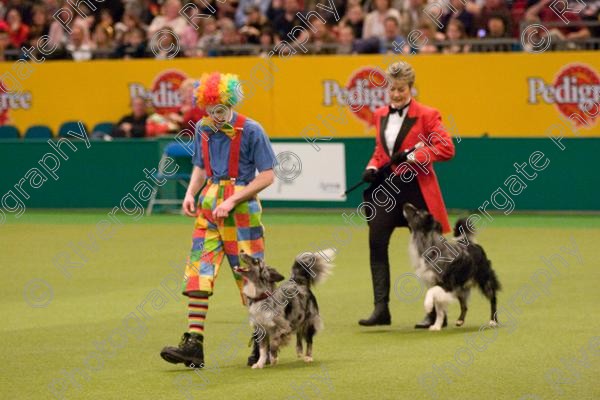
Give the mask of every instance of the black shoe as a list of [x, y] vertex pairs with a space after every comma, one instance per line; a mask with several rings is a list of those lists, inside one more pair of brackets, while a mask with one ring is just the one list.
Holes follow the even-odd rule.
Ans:
[[[259, 344], [256, 339], [256, 330], [251, 339], [252, 343], [252, 351], [250, 355], [247, 360], [247, 366], [252, 366], [257, 363], [260, 357], [260, 351]], [[268, 356], [266, 364], [270, 364], [270, 361]]]
[[175, 364], [182, 363], [187, 367], [196, 368], [203, 368], [204, 364], [203, 341], [203, 335], [199, 334], [186, 332], [183, 335], [180, 343], [178, 347], [169, 346], [163, 348], [160, 354], [165, 361]]
[[[436, 312], [435, 309], [432, 311], [424, 317], [422, 321], [416, 324], [414, 328], [417, 329], [427, 329], [432, 325], [435, 323], [436, 316]], [[444, 315], [444, 318], [442, 327], [446, 327], [447, 325], [447, 315]]]
[[388, 307], [387, 303], [380, 303], [375, 305], [375, 309], [371, 315], [368, 319], [363, 319], [359, 320], [359, 325], [364, 326], [389, 325], [391, 324], [391, 316]]

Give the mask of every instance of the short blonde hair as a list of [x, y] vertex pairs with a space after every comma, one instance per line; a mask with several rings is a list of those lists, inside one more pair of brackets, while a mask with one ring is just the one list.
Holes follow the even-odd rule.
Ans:
[[403, 61], [399, 61], [401, 62], [396, 62], [390, 65], [387, 70], [387, 76], [388, 80], [406, 80], [410, 88], [414, 85], [415, 79], [415, 72], [411, 65]]

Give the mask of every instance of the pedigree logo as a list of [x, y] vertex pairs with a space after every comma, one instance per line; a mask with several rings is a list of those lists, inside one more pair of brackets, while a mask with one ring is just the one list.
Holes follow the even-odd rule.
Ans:
[[389, 104], [389, 94], [386, 86], [386, 79], [381, 70], [367, 67], [355, 71], [350, 77], [345, 86], [334, 80], [323, 80], [323, 102], [325, 106], [330, 106], [334, 105], [334, 100], [338, 104], [343, 104], [347, 105], [355, 117], [370, 125], [374, 125], [373, 114], [376, 109], [385, 105]]
[[10, 123], [10, 110], [28, 110], [31, 108], [32, 98], [32, 93], [29, 91], [13, 93], [8, 90], [4, 82], [0, 79], [0, 125], [4, 125]]
[[175, 70], [167, 70], [157, 75], [152, 84], [151, 88], [146, 88], [142, 83], [129, 83], [130, 99], [140, 96], [150, 101], [157, 113], [164, 115], [173, 112], [177, 112], [181, 102], [179, 91], [180, 84], [188, 77], [185, 73]]
[[528, 78], [529, 93], [528, 104], [554, 104], [562, 115], [570, 119], [576, 127], [592, 127], [600, 114], [600, 79], [598, 73], [589, 66], [581, 64], [569, 64], [559, 72], [553, 84], [547, 83], [541, 78]]

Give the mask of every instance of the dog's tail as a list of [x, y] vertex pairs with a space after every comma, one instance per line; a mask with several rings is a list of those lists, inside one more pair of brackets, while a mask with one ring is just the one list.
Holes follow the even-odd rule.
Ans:
[[460, 218], [455, 224], [455, 225], [453, 234], [455, 238], [467, 237], [468, 242], [474, 242], [474, 239], [476, 232], [473, 226], [471, 229], [467, 223], [467, 218]]
[[335, 257], [336, 253], [334, 249], [328, 248], [329, 249], [320, 250], [314, 253], [308, 252], [303, 253], [296, 257], [295, 263], [292, 268], [292, 275], [296, 277], [302, 277], [306, 279], [308, 286], [323, 282], [327, 277], [331, 275], [331, 271], [334, 266], [332, 262]]

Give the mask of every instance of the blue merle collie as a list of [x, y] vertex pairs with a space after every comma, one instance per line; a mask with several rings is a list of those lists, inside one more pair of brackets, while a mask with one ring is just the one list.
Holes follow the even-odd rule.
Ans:
[[[259, 357], [251, 368], [262, 368], [268, 363], [276, 365], [279, 348], [288, 344], [293, 333], [296, 333], [296, 346], [297, 356], [307, 362], [313, 362], [312, 349], [313, 337], [322, 327], [317, 301], [311, 289], [313, 285], [321, 282], [331, 274], [332, 262], [336, 252], [332, 249], [328, 249], [313, 253], [304, 253], [297, 256], [291, 270], [291, 278], [276, 288], [275, 283], [284, 280], [283, 276], [273, 268], [266, 265], [262, 259], [252, 257], [242, 252], [240, 255], [241, 265], [234, 269], [244, 278], [243, 292], [248, 299], [250, 319], [255, 328], [255, 340], [258, 344]], [[306, 352], [303, 356], [303, 340], [306, 340]]]
[[461, 314], [456, 322], [456, 326], [462, 326], [465, 320], [469, 295], [472, 286], [477, 286], [483, 294], [491, 303], [490, 325], [496, 326], [496, 294], [501, 288], [500, 283], [483, 248], [474, 241], [474, 232], [468, 229], [465, 219], [461, 219], [455, 224], [453, 240], [447, 240], [443, 237], [441, 224], [426, 210], [419, 210], [410, 203], [406, 203], [403, 207], [403, 213], [407, 221], [411, 236], [409, 244], [409, 251], [415, 272], [425, 283], [428, 287], [424, 304], [427, 313], [435, 312], [435, 323], [428, 328], [432, 330], [440, 330], [447, 312], [448, 303], [458, 300], [460, 304]]

